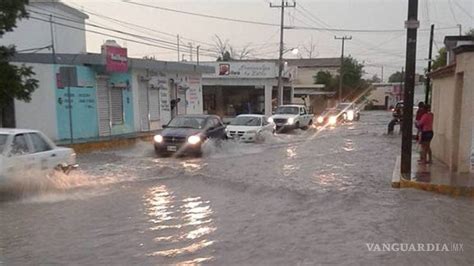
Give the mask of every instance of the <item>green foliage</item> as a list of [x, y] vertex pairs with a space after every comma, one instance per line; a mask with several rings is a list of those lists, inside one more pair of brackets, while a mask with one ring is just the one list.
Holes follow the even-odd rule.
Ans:
[[465, 35], [467, 35], [474, 36], [474, 28], [472, 28], [466, 32]]
[[[15, 54], [15, 50], [14, 46], [0, 46], [0, 108], [7, 105], [7, 104], [12, 98], [24, 101], [28, 101], [31, 100], [31, 94], [38, 86], [38, 81], [31, 78], [35, 73], [33, 72], [31, 67], [21, 66], [17, 66], [9, 64], [9, 59]], [[29, 1], [27, 0], [0, 0], [0, 38], [7, 32], [13, 31], [16, 26], [16, 20], [27, 17], [26, 6]]]
[[435, 58], [432, 63], [432, 70], [436, 70], [436, 69], [441, 67], [446, 66], [447, 62], [447, 55], [446, 48], [444, 47], [440, 49], [439, 48], [438, 54]]
[[388, 81], [391, 83], [396, 83], [403, 82], [404, 80], [404, 74], [400, 71], [396, 71], [396, 72], [390, 75]]
[[[342, 92], [344, 98], [348, 97], [352, 98], [358, 95], [361, 91], [365, 90], [368, 86], [368, 82], [361, 78], [364, 73], [363, 68], [364, 66], [355, 59], [349, 56], [349, 57], [344, 58], [343, 65]], [[339, 85], [339, 75], [334, 76], [328, 71], [320, 71], [313, 76], [314, 82], [316, 84], [325, 84], [325, 91], [338, 91]]]

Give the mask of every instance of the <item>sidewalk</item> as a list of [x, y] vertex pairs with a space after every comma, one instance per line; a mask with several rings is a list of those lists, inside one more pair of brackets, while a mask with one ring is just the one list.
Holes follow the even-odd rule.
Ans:
[[450, 172], [448, 166], [441, 162], [435, 159], [432, 164], [418, 164], [417, 159], [418, 161], [419, 156], [417, 152], [413, 150], [412, 159], [412, 166], [411, 181], [400, 177], [400, 157], [398, 155], [392, 177], [392, 187], [397, 188], [412, 188], [444, 194], [452, 196], [463, 196], [474, 197], [474, 173], [459, 174]]
[[55, 143], [59, 146], [69, 147], [74, 149], [76, 153], [86, 153], [98, 150], [108, 149], [132, 145], [139, 141], [151, 141], [156, 134], [162, 130], [156, 130], [158, 131], [141, 132], [126, 134], [95, 138], [74, 140], [74, 144], [67, 140], [58, 141]]

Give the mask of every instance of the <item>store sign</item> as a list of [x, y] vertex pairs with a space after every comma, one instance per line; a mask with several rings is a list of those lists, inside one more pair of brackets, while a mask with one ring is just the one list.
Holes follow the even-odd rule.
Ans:
[[252, 62], [244, 62], [246, 63], [238, 62], [222, 62], [220, 63], [216, 63], [208, 64], [209, 66], [213, 66], [217, 71], [213, 74], [205, 74], [202, 76], [208, 77], [231, 78], [274, 78], [276, 75], [276, 71], [275, 64], [267, 62], [262, 63]]
[[105, 47], [106, 51], [106, 71], [109, 72], [127, 72], [128, 70], [128, 64], [127, 49], [125, 48], [111, 46], [107, 46]]

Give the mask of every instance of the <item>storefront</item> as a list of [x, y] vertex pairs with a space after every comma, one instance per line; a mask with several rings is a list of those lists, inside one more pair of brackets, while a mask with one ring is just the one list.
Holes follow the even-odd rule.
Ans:
[[[270, 115], [274, 107], [276, 107], [277, 95], [277, 83], [278, 69], [277, 65], [274, 61], [262, 62], [237, 62], [223, 62], [201, 63], [204, 65], [214, 67], [215, 72], [210, 74], [204, 74], [202, 82], [203, 90], [203, 108], [205, 113], [216, 114], [222, 117], [231, 117], [245, 113], [253, 113]], [[284, 103], [291, 103], [293, 99], [292, 76], [290, 69], [285, 69], [283, 75], [284, 95]]]
[[[104, 48], [101, 54], [57, 54], [55, 61], [50, 54], [22, 54], [15, 57], [13, 62], [32, 66], [40, 85], [32, 95], [32, 100], [28, 103], [15, 100], [16, 127], [40, 130], [54, 140], [69, 140], [90, 139], [155, 130], [160, 128], [174, 116], [180, 114], [203, 114], [201, 76], [203, 72], [213, 72], [213, 68], [180, 63], [128, 58], [125, 49], [115, 46], [111, 51]], [[64, 73], [69, 73], [65, 79]]]

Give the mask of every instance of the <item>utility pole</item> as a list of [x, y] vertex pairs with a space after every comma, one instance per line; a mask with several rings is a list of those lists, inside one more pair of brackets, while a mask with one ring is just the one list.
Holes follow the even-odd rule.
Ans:
[[283, 86], [282, 82], [283, 62], [284, 38], [284, 11], [285, 7], [289, 8], [291, 7], [292, 8], [296, 7], [296, 2], [294, 2], [290, 5], [288, 1], [282, 0], [280, 5], [274, 5], [270, 2], [270, 8], [281, 8], [281, 13], [280, 34], [280, 45], [279, 49], [278, 72], [277, 93], [277, 105], [282, 105], [283, 103]]
[[49, 18], [50, 25], [51, 39], [51, 45], [53, 60], [53, 64], [56, 64], [56, 57], [55, 48], [54, 39], [53, 22], [52, 15], [50, 15]]
[[[430, 36], [429, 50], [428, 61], [428, 66], [427, 71], [428, 73], [431, 72], [432, 60], [433, 40], [434, 34], [434, 24], [431, 25]], [[425, 104], [429, 104], [430, 100], [430, 90], [431, 86], [430, 82], [431, 80], [429, 75], [427, 75], [426, 80], [425, 100]]]
[[457, 26], [459, 29], [459, 36], [462, 36], [462, 25], [461, 24], [457, 24]]
[[178, 62], [179, 62], [181, 58], [180, 57], [180, 38], [178, 33], [177, 38], [177, 50]]
[[188, 44], [189, 44], [190, 50], [190, 62], [194, 61], [193, 60], [193, 45], [190, 41]]
[[381, 69], [381, 81], [383, 84], [384, 80], [384, 67], [382, 64]]
[[199, 57], [200, 45], [197, 45], [196, 49], [197, 53], [197, 65], [199, 65]]
[[406, 179], [411, 180], [412, 141], [413, 113], [414, 89], [415, 81], [416, 61], [417, 30], [419, 26], [418, 15], [418, 0], [408, 0], [408, 18], [404, 25], [407, 29], [406, 48], [405, 77], [404, 100], [402, 130], [401, 161], [401, 176]]
[[338, 40], [342, 40], [341, 61], [340, 64], [339, 87], [339, 102], [342, 102], [342, 88], [343, 74], [343, 70], [344, 54], [345, 40], [351, 40], [352, 38], [352, 36], [347, 36], [339, 37], [335, 36], [335, 39]]

